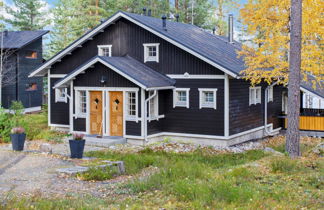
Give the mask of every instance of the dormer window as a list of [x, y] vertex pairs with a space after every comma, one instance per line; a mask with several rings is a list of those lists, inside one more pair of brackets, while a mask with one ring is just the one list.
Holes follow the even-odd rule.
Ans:
[[26, 54], [25, 58], [30, 59], [37, 59], [38, 55], [36, 51], [34, 51], [28, 50], [27, 52], [26, 50]]
[[143, 44], [144, 48], [144, 63], [149, 62], [157, 62], [158, 64], [159, 60], [159, 43], [150, 43], [148, 44]]
[[111, 57], [112, 53], [111, 48], [112, 50], [112, 45], [98, 45], [98, 55], [100, 56], [104, 56]]

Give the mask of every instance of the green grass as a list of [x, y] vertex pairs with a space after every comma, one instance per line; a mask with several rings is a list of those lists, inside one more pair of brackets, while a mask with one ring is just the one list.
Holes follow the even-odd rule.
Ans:
[[[324, 198], [324, 163], [323, 158], [306, 157], [302, 159], [291, 160], [284, 156], [277, 157], [266, 155], [261, 149], [238, 154], [229, 153], [212, 155], [202, 149], [186, 154], [155, 152], [148, 148], [136, 153], [123, 153], [108, 151], [99, 151], [89, 152], [85, 155], [107, 160], [124, 160], [127, 175], [138, 175], [128, 182], [115, 187], [111, 195], [104, 199], [97, 199], [90, 196], [81, 198], [73, 196], [62, 199], [48, 199], [39, 197], [29, 200], [25, 199], [19, 200], [9, 199], [6, 208], [28, 209], [32, 205], [37, 209], [93, 209], [107, 207], [111, 209], [157, 209], [161, 208], [170, 209], [265, 209], [319, 209], [324, 206], [321, 202]], [[86, 180], [103, 180], [111, 178], [116, 174], [112, 171], [99, 170], [94, 168], [82, 178]], [[156, 167], [153, 174], [145, 176], [138, 176], [144, 169], [148, 170]]]

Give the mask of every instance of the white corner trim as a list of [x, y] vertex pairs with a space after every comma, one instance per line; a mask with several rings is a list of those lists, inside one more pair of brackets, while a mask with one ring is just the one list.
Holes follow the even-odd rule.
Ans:
[[[173, 108], [178, 107], [184, 107], [189, 108], [190, 106], [189, 107], [190, 99], [190, 88], [177, 88], [173, 89]], [[182, 91], [186, 92], [186, 100], [185, 104], [179, 104], [177, 97], [177, 92], [180, 92], [178, 91]]]
[[[195, 56], [228, 74], [236, 79], [237, 75], [236, 74], [216, 63], [208, 58], [201, 55], [188, 47], [185, 46], [171, 39], [159, 32], [154, 30], [149, 27], [145, 25], [140, 23], [134, 19], [126, 15], [121, 12], [117, 12], [117, 13], [93, 30], [86, 34], [82, 37], [53, 57], [41, 66], [31, 73], [28, 77], [32, 77], [36, 75], [43, 70], [50, 67], [55, 62], [63, 57], [75, 48], [81, 45], [91, 37], [102, 31], [105, 27], [109, 25], [114, 23], [114, 21], [115, 21], [121, 17], [122, 17], [136, 24], [152, 33], [165, 40]], [[41, 76], [43, 75], [39, 75], [37, 76]]]
[[226, 77], [223, 75], [193, 75], [186, 73], [184, 74], [167, 74], [167, 76], [173, 79], [223, 79]]
[[[198, 88], [199, 94], [199, 109], [206, 108], [210, 108], [217, 109], [217, 88]], [[213, 104], [210, 105], [204, 104], [206, 102], [203, 102], [203, 92], [213, 92], [214, 97]]]
[[229, 79], [227, 74], [225, 74], [224, 87], [224, 136], [227, 137], [229, 136], [229, 103], [230, 99], [229, 92], [230, 87], [229, 83]]
[[126, 74], [120, 71], [116, 68], [108, 63], [102, 60], [101, 58], [97, 57], [90, 62], [84, 66], [83, 66], [73, 73], [67, 77], [56, 84], [53, 88], [57, 88], [63, 85], [70, 80], [74, 78], [79, 74], [94, 64], [98, 62], [99, 62], [111, 69], [125, 78], [134, 83], [142, 88], [146, 89], [147, 87], [142, 84], [139, 82], [135, 80]]
[[[155, 62], [159, 63], [159, 47], [160, 43], [145, 43], [143, 44], [144, 48], [144, 63], [149, 62]], [[156, 47], [156, 56], [149, 56], [148, 46], [149, 47]]]

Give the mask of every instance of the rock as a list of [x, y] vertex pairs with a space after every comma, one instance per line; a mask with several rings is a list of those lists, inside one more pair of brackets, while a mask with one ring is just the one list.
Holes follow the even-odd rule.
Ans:
[[312, 151], [314, 153], [317, 155], [322, 156], [324, 155], [324, 143], [320, 143], [320, 144], [313, 148]]
[[86, 172], [89, 168], [88, 167], [76, 166], [75, 167], [69, 168], [65, 168], [57, 169], [56, 171], [60, 173], [66, 173], [64, 174], [74, 175], [78, 173], [82, 173]]
[[42, 143], [44, 144], [41, 144], [39, 148], [40, 152], [45, 153], [52, 154], [52, 146], [51, 145], [47, 143]]
[[271, 153], [275, 155], [283, 156], [284, 154], [273, 149], [269, 147], [265, 147], [264, 150], [266, 152]]

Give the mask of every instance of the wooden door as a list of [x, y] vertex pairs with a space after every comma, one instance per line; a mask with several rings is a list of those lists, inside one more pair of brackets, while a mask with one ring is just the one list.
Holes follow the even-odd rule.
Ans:
[[123, 136], [123, 92], [119, 92], [113, 91], [115, 92], [110, 92], [110, 135], [113, 136]]
[[90, 134], [98, 134], [102, 135], [103, 122], [102, 113], [103, 108], [102, 97], [102, 92], [100, 91], [90, 91]]

